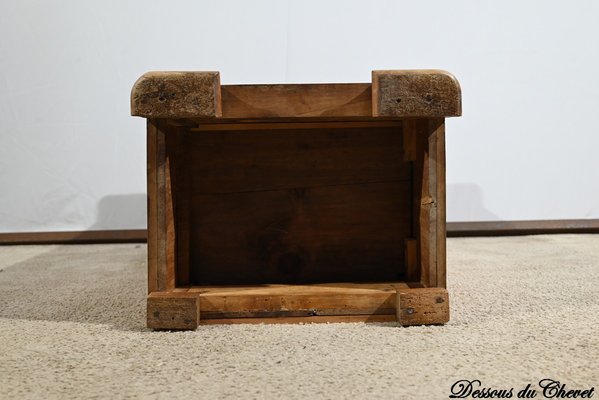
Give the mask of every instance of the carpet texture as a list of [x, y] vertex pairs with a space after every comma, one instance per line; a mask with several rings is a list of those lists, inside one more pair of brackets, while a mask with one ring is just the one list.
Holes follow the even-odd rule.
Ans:
[[570, 388], [599, 387], [599, 235], [550, 235], [502, 238], [464, 238], [448, 240], [448, 287], [451, 305], [451, 322], [445, 326], [400, 328], [394, 324], [328, 324], [201, 326], [194, 332], [152, 332], [145, 329], [146, 245], [127, 244], [119, 245], [22, 246], [0, 247], [0, 399], [137, 398], [349, 399], [448, 399], [451, 385], [459, 379], [480, 379], [485, 387], [518, 389], [547, 377], [560, 380]]

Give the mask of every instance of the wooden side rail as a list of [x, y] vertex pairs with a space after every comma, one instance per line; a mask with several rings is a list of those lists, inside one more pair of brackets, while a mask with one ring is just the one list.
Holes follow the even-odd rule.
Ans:
[[219, 72], [149, 72], [141, 76], [133, 87], [131, 94], [131, 115], [148, 118], [247, 119], [284, 118], [431, 118], [461, 116], [461, 91], [458, 81], [448, 72], [437, 70], [398, 70], [394, 71], [372, 71], [372, 83], [314, 84], [221, 85]]
[[397, 322], [402, 326], [446, 323], [449, 319], [449, 302], [447, 292], [444, 288], [410, 288], [405, 283], [391, 284], [338, 284], [302, 285], [264, 285], [257, 287], [224, 287], [179, 289], [171, 292], [155, 292], [148, 295], [147, 308], [147, 324], [149, 328], [160, 329], [196, 329], [199, 324], [231, 323], [332, 322]]

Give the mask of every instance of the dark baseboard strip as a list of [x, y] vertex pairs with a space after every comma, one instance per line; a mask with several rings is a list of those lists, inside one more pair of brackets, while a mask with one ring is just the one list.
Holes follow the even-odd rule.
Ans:
[[[599, 219], [583, 219], [581, 220], [547, 220], [525, 221], [494, 221], [472, 222], [447, 222], [447, 237], [502, 236], [571, 233], [599, 233]], [[144, 243], [147, 239], [147, 232], [144, 228], [135, 230], [103, 230], [81, 231], [55, 232], [0, 233], [0, 245], [27, 244], [80, 244], [103, 243]]]
[[2, 233], [0, 233], [0, 245], [23, 244], [79, 244], [102, 243], [144, 243], [147, 239], [147, 230], [143, 229], [137, 230], [103, 230], [81, 231], [45, 232]]
[[518, 221], [495, 221], [473, 222], [447, 222], [447, 237], [453, 237], [494, 236], [505, 236], [524, 235], [547, 234], [574, 233], [599, 233], [599, 219], [578, 219], [574, 220], [540, 220]]

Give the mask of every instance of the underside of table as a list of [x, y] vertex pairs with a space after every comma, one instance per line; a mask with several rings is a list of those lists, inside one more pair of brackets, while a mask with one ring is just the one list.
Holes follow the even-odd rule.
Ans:
[[194, 329], [200, 324], [222, 323], [365, 322], [398, 321], [401, 325], [441, 324], [450, 320], [445, 271], [445, 117], [462, 115], [460, 85], [450, 73], [434, 70], [373, 71], [371, 83], [313, 84], [221, 85], [218, 72], [152, 72], [143, 75], [134, 85], [131, 96], [132, 115], [147, 117], [148, 215], [148, 327], [156, 329]]

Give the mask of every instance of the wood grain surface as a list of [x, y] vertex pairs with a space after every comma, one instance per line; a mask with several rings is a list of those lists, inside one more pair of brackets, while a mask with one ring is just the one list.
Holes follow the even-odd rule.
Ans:
[[217, 117], [222, 116], [220, 94], [220, 76], [218, 72], [148, 72], [140, 77], [133, 86], [131, 93], [131, 115], [149, 118], [175, 118], [198, 117]]
[[372, 115], [376, 117], [402, 117], [441, 118], [461, 115], [461, 88], [456, 78], [448, 72], [439, 70], [390, 70], [386, 71], [372, 71], [372, 104], [373, 108]]
[[284, 117], [334, 117], [371, 116], [371, 85], [367, 83], [358, 83], [354, 84], [304, 84], [264, 85], [222, 85], [223, 118], [261, 118]]
[[396, 303], [397, 320], [402, 326], [418, 325], [443, 324], [449, 321], [449, 300], [447, 290], [442, 288], [403, 289], [401, 288], [397, 290]]
[[405, 275], [404, 239], [411, 234], [411, 166], [403, 158], [401, 126], [349, 127], [336, 128], [239, 131], [202, 131], [190, 136], [189, 153], [192, 188], [190, 241], [192, 282], [199, 284], [286, 283], [296, 281], [303, 282], [397, 280]]
[[366, 283], [362, 284], [350, 283], [338, 283], [307, 285], [303, 284], [289, 285], [276, 285], [270, 284], [251, 287], [246, 286], [238, 287], [194, 287], [190, 289], [191, 293], [200, 292], [202, 318], [208, 319], [237, 318], [282, 317], [316, 316], [331, 315], [362, 315], [395, 314], [396, 289], [409, 289], [405, 283], [388, 283]]
[[153, 329], [193, 330], [197, 328], [200, 318], [200, 302], [198, 294], [190, 293], [158, 292], [153, 292], [148, 295], [147, 302], [147, 327]]
[[225, 85], [221, 85], [219, 72], [150, 72], [141, 76], [132, 88], [131, 97], [131, 115], [149, 118], [163, 118], [183, 120], [187, 118], [223, 119], [320, 118], [334, 118], [339, 119], [360, 118], [448, 117], [461, 115], [461, 89], [455, 77], [447, 72], [438, 70], [392, 70], [388, 71], [373, 71], [371, 83]]

